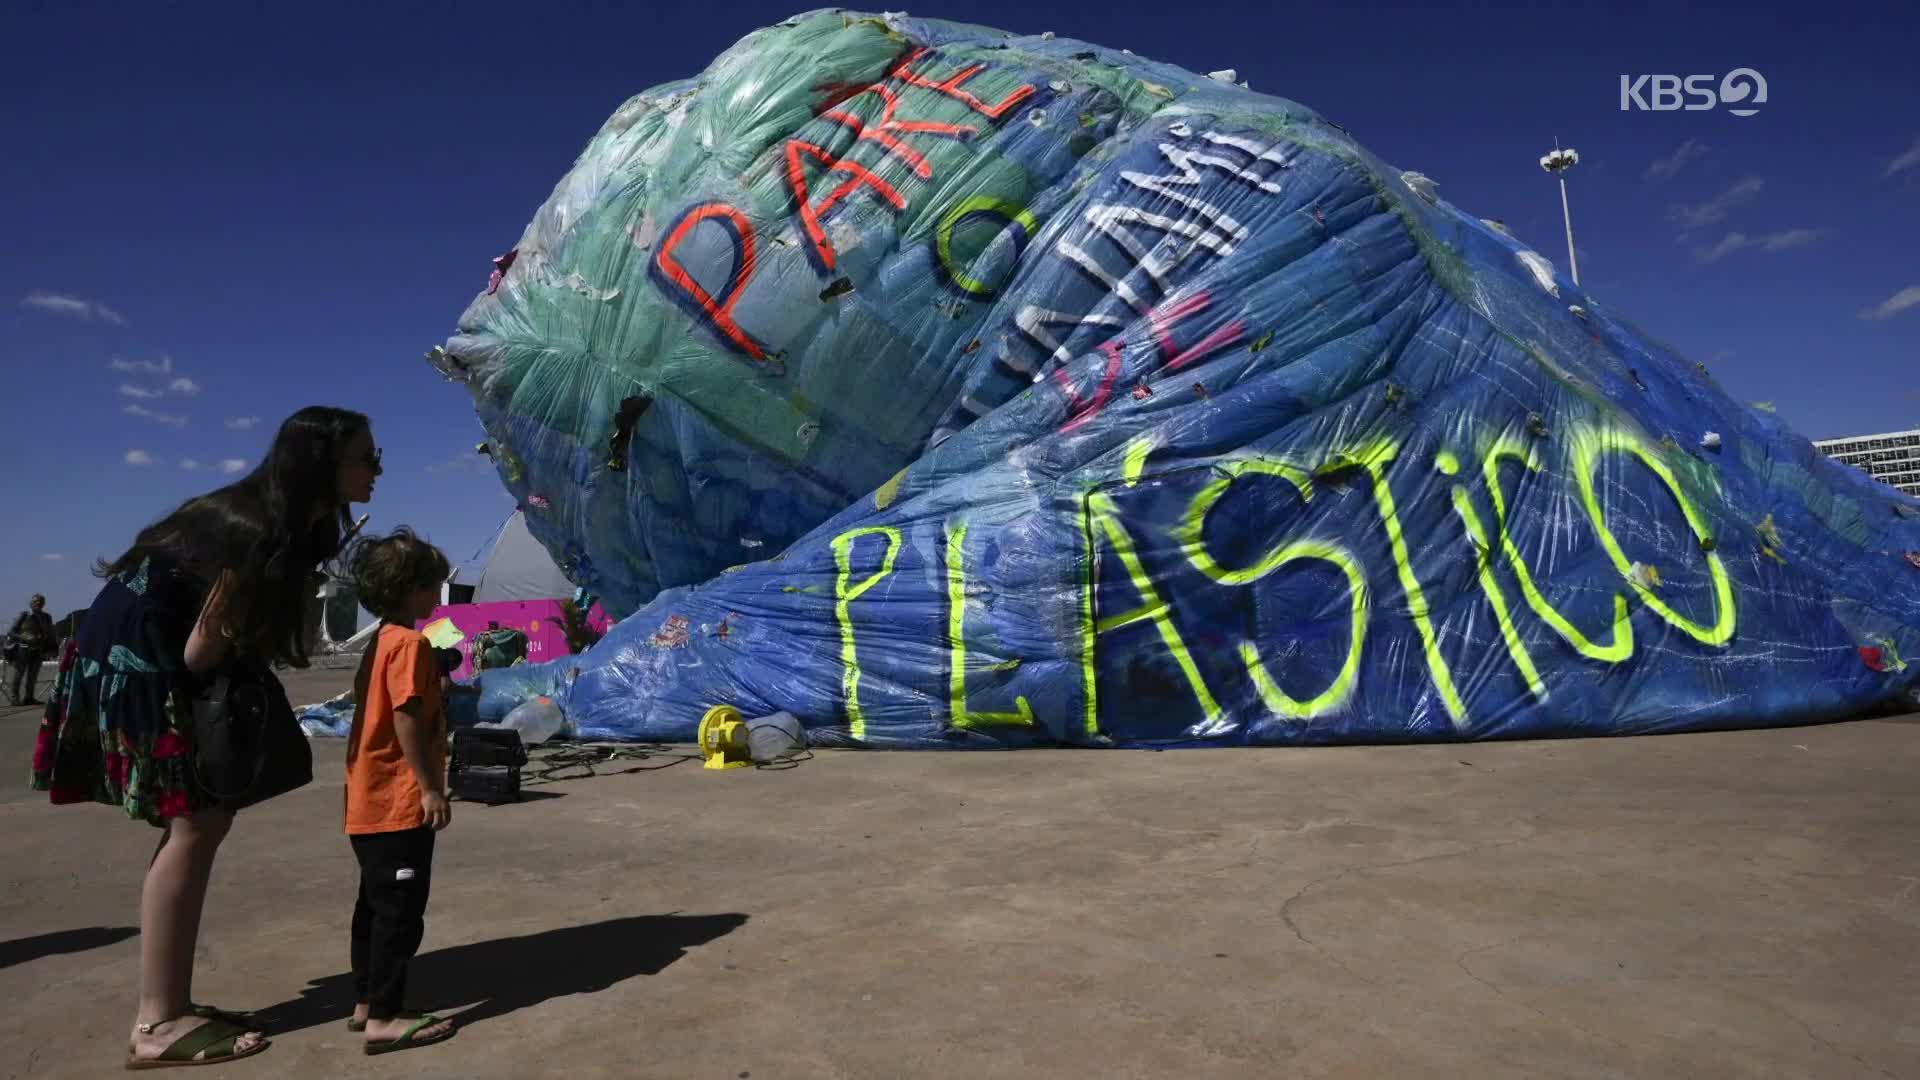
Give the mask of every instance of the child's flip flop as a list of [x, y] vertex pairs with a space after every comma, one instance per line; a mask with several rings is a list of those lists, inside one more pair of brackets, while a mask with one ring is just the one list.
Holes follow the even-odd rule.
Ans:
[[443, 1034], [425, 1038], [416, 1037], [421, 1030], [446, 1021], [437, 1016], [430, 1014], [418, 1018], [400, 1037], [391, 1040], [369, 1041], [365, 1044], [364, 1053], [369, 1056], [383, 1054], [435, 1044], [452, 1038], [458, 1029], [450, 1026]]
[[[349, 1032], [356, 1033], [364, 1032], [367, 1026], [367, 1021], [363, 1019], [349, 1018], [346, 1022], [346, 1028]], [[418, 1019], [426, 1014], [417, 1012], [404, 1011], [396, 1015], [396, 1019]]]

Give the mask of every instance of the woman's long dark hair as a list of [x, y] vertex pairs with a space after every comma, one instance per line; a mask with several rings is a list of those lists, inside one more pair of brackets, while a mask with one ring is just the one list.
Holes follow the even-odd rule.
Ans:
[[210, 589], [225, 572], [234, 578], [220, 622], [240, 653], [270, 662], [305, 667], [308, 606], [315, 592], [315, 570], [338, 555], [350, 523], [348, 507], [338, 499], [338, 475], [349, 444], [370, 424], [365, 414], [337, 408], [313, 405], [292, 415], [281, 426], [266, 457], [249, 475], [230, 485], [192, 499], [142, 531], [125, 554], [95, 566], [96, 573], [106, 578], [135, 570], [149, 554], [163, 555], [204, 589]]

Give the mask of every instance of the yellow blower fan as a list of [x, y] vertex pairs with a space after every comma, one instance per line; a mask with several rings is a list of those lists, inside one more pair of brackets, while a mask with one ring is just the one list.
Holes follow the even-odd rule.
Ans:
[[752, 766], [753, 762], [749, 755], [748, 729], [737, 709], [726, 705], [718, 705], [708, 710], [700, 722], [697, 738], [706, 769], [728, 769]]

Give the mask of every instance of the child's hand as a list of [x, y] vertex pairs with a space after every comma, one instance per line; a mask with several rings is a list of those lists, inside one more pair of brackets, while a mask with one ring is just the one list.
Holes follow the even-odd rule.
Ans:
[[426, 826], [435, 831], [440, 831], [449, 825], [451, 820], [451, 805], [444, 793], [432, 791], [422, 791], [421, 804]]

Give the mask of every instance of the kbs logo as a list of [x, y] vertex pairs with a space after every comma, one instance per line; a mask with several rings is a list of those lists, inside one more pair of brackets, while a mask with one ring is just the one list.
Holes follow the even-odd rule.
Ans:
[[1767, 101], [1768, 87], [1766, 79], [1755, 69], [1742, 67], [1732, 70], [1723, 77], [1708, 75], [1620, 75], [1620, 107], [1622, 111], [1640, 110], [1661, 111], [1704, 111], [1727, 105], [1732, 115], [1746, 117], [1756, 115], [1759, 106]]

